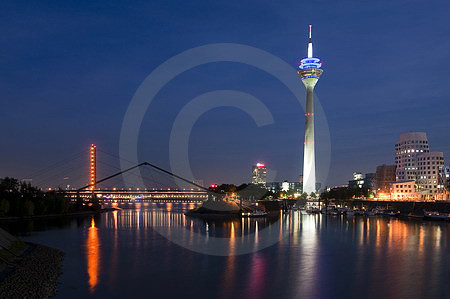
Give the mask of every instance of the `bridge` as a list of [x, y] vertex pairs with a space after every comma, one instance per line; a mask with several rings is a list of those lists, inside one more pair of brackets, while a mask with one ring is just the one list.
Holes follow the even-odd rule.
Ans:
[[[98, 148], [94, 145], [90, 145], [89, 150], [81, 153], [81, 158], [88, 156], [89, 166], [89, 173], [82, 174], [80, 183], [89, 182], [88, 184], [78, 188], [56, 188], [56, 192], [63, 192], [67, 195], [74, 201], [80, 199], [87, 201], [93, 199], [106, 203], [117, 202], [146, 202], [150, 201], [163, 203], [168, 202], [176, 202], [197, 203], [202, 202], [211, 198], [218, 198], [240, 206], [242, 208], [255, 208], [256, 204], [254, 201], [240, 197], [237, 193], [227, 194], [213, 188], [209, 189], [193, 181], [146, 161], [125, 169], [113, 166], [115, 173], [107, 172], [101, 172], [109, 174], [99, 179], [100, 175], [97, 174], [97, 163], [107, 166], [111, 166], [111, 164], [99, 161], [97, 153]], [[170, 178], [170, 184], [163, 184], [166, 188], [156, 187], [165, 178]], [[56, 173], [57, 176], [69, 177], [70, 174], [65, 170], [61, 173]], [[117, 187], [117, 179], [121, 180], [122, 185], [134, 187]], [[80, 170], [79, 163], [70, 169]], [[185, 186], [180, 187], [176, 182], [185, 182]], [[120, 157], [109, 154], [107, 154], [114, 157], [116, 162]], [[145, 186], [132, 186], [137, 182]], [[132, 175], [138, 178], [133, 181], [130, 177]], [[57, 168], [61, 166], [61, 163], [56, 163]], [[139, 173], [133, 173], [134, 171], [140, 169]], [[50, 178], [56, 176], [50, 174]], [[47, 169], [55, 168], [51, 166]], [[125, 161], [129, 164], [131, 161]]]
[[[66, 164], [79, 158], [88, 157], [89, 167], [89, 172], [81, 176], [81, 181], [90, 182], [86, 185], [78, 188], [69, 188], [68, 183], [66, 188], [56, 187], [56, 191], [61, 191], [68, 195], [71, 199], [75, 200], [79, 197], [83, 199], [90, 199], [94, 197], [103, 202], [110, 202], [133, 201], [137, 202], [146, 201], [165, 202], [172, 201], [195, 202], [200, 202], [207, 200], [212, 191], [205, 187], [153, 164], [148, 162], [143, 162], [123, 170], [108, 163], [100, 161], [97, 152], [98, 150], [96, 146], [92, 144], [87, 151], [83, 151], [77, 154], [76, 158], [71, 158], [66, 161], [61, 161], [42, 170], [37, 171], [28, 180], [34, 182], [34, 178], [39, 178], [46, 174], [51, 179], [57, 177], [62, 177], [67, 178], [72, 177], [73, 172], [80, 169], [78, 160], [76, 165], [67, 169]], [[99, 179], [97, 172], [97, 163], [103, 164], [102, 173], [106, 173], [105, 168], [115, 168], [116, 172]], [[142, 171], [151, 169], [152, 173], [146, 173], [151, 177], [144, 181], [145, 175], [133, 173], [139, 167]], [[147, 185], [145, 186], [136, 187], [131, 176], [140, 177], [140, 181]], [[185, 182], [189, 187], [184, 188], [177, 186], [173, 180], [174, 178]], [[113, 164], [122, 158], [102, 151], [101, 152], [114, 158]], [[170, 178], [170, 184], [161, 182], [165, 179], [160, 175]], [[123, 184], [135, 187], [131, 188], [117, 187], [117, 184]], [[53, 174], [55, 168], [57, 173]], [[62, 168], [62, 172], [57, 170]], [[48, 188], [48, 190], [53, 190], [53, 188]], [[120, 178], [120, 182], [116, 181]]]
[[[92, 171], [91, 174], [91, 180], [89, 184], [78, 189], [72, 196], [81, 197], [81, 192], [83, 192], [85, 197], [94, 196], [103, 200], [128, 200], [141, 201], [145, 200], [162, 201], [171, 201], [175, 200], [180, 201], [195, 201], [199, 202], [205, 200], [207, 200], [209, 195], [212, 191], [189, 180], [153, 164], [148, 162], [143, 162], [136, 165], [99, 180], [92, 180]], [[155, 169], [160, 172], [183, 181], [197, 188], [197, 190], [192, 189], [188, 190], [171, 190], [170, 188], [167, 190], [133, 190], [129, 188], [128, 190], [107, 190], [99, 191], [93, 188], [99, 184], [140, 167], [149, 167]]]

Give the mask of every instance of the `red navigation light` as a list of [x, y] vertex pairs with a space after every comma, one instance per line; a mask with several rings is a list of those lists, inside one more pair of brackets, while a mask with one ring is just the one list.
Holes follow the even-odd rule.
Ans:
[[216, 184], [212, 184], [211, 183], [210, 188], [216, 188], [219, 186]]
[[265, 167], [265, 164], [263, 163], [258, 162], [256, 165], [258, 167]]

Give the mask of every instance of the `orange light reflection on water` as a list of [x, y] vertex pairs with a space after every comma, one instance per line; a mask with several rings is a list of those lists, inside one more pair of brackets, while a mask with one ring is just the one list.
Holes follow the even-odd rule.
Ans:
[[89, 288], [90, 292], [93, 292], [98, 283], [99, 263], [99, 258], [100, 258], [98, 230], [95, 226], [94, 216], [91, 220], [91, 225], [88, 230], [88, 235], [86, 248], [89, 280], [88, 279]]

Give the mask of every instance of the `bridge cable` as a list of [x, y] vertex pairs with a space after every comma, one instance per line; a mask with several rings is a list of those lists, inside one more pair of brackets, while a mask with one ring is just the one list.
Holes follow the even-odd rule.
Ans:
[[142, 166], [149, 166], [169, 175], [179, 179], [197, 187], [197, 188], [202, 189], [208, 192], [212, 192], [209, 189], [199, 185], [191, 181], [173, 173], [148, 162], [143, 162], [141, 163], [124, 170], [97, 181], [96, 182], [77, 189], [77, 191], [81, 191], [88, 188], [93, 186], [110, 179], [127, 172]]
[[79, 158], [80, 158], [81, 155], [86, 153], [88, 152], [84, 150], [74, 155], [70, 156], [70, 158], [64, 159], [43, 168], [33, 172], [27, 176], [19, 180], [25, 180], [23, 179], [32, 178], [38, 176], [39, 176], [60, 166], [60, 164], [64, 165]]

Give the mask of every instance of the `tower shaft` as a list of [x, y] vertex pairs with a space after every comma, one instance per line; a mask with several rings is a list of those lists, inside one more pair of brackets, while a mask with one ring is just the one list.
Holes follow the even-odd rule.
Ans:
[[315, 159], [315, 149], [314, 126], [314, 85], [306, 85], [306, 104], [305, 123], [304, 152], [303, 175], [303, 191], [309, 194], [316, 191]]
[[93, 143], [90, 147], [90, 163], [89, 167], [90, 171], [89, 174], [90, 180], [89, 180], [91, 187], [90, 185], [90, 190], [95, 190], [96, 188], [96, 183], [97, 179], [96, 172], [97, 171], [96, 166], [96, 147]]

